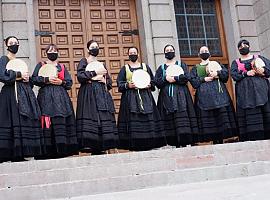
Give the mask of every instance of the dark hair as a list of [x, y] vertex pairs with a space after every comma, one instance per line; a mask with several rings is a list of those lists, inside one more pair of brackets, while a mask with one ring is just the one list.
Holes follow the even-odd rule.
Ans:
[[175, 49], [173, 45], [169, 44], [167, 44], [164, 48], [164, 54], [166, 49], [166, 48], [170, 46], [172, 47], [175, 52]]
[[89, 49], [90, 45], [93, 43], [97, 43], [98, 45], [98, 42], [94, 40], [91, 40], [87, 42], [87, 49]]
[[138, 54], [139, 52], [139, 51], [137, 47], [133, 46], [128, 48], [128, 53], [129, 51], [129, 50], [134, 48], [134, 50], [135, 48]]
[[53, 44], [49, 44], [45, 49], [46, 54], [51, 48], [51, 46], [54, 50], [58, 51], [59, 50], [57, 46], [58, 45]]
[[14, 38], [18, 41], [19, 41], [17, 37], [13, 36], [9, 36], [5, 39], [4, 39], [6, 47], [8, 44], [9, 39]]
[[240, 48], [242, 44], [244, 44], [250, 46], [250, 45], [249, 41], [248, 41], [244, 39], [243, 39], [239, 41], [237, 47]]

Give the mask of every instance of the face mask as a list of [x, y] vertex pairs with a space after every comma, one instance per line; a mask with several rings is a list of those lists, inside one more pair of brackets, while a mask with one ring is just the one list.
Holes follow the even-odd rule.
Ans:
[[202, 60], [206, 60], [210, 57], [210, 53], [202, 53], [199, 55]]
[[47, 56], [49, 60], [54, 61], [58, 58], [58, 53], [47, 53]]
[[19, 45], [10, 45], [12, 46], [8, 46], [7, 50], [14, 54], [16, 54], [18, 51]]
[[138, 58], [138, 55], [129, 55], [129, 60], [132, 62], [136, 62]]
[[240, 54], [242, 55], [246, 55], [250, 52], [249, 47], [243, 47], [243, 48], [239, 50]]
[[175, 56], [175, 52], [166, 52], [165, 54], [165, 58], [169, 60], [172, 60]]
[[94, 48], [89, 50], [89, 54], [95, 57], [99, 54], [99, 48]]

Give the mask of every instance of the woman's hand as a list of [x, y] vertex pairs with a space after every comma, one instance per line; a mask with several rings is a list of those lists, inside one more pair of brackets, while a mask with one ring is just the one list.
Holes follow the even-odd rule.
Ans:
[[50, 77], [49, 80], [50, 83], [56, 85], [61, 85], [63, 81], [61, 79], [53, 77]]
[[216, 78], [218, 75], [217, 71], [212, 71], [211, 73], [210, 71], [210, 76], [214, 78]]
[[136, 88], [135, 84], [133, 82], [129, 82], [128, 84], [128, 88], [132, 89]]
[[247, 76], [255, 76], [256, 72], [255, 70], [251, 70], [247, 71]]
[[166, 76], [166, 80], [170, 83], [173, 83], [177, 81], [173, 78], [175, 77], [170, 76]]
[[210, 76], [212, 77], [206, 77], [204, 78], [205, 82], [209, 82], [213, 81], [214, 77]]
[[23, 74], [22, 75], [23, 82], [29, 82], [29, 73], [27, 72]]
[[258, 67], [260, 68], [256, 68], [256, 73], [260, 75], [264, 75], [264, 73], [265, 69], [262, 67]]

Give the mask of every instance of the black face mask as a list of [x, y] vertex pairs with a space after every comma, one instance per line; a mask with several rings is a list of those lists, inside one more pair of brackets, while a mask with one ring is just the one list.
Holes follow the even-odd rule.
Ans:
[[172, 60], [175, 56], [175, 52], [166, 52], [165, 54], [165, 58], [169, 60]]
[[95, 57], [99, 54], [99, 48], [94, 48], [89, 50], [89, 54]]
[[54, 61], [58, 58], [58, 53], [47, 53], [47, 56], [49, 60]]
[[239, 53], [242, 55], [247, 55], [250, 51], [249, 47], [243, 47], [243, 48], [239, 50]]
[[199, 55], [202, 60], [206, 60], [210, 57], [210, 53], [202, 53]]
[[138, 55], [129, 55], [129, 60], [132, 62], [136, 62], [138, 58]]
[[8, 46], [7, 50], [12, 53], [15, 54], [18, 52], [19, 45], [10, 45], [12, 46]]

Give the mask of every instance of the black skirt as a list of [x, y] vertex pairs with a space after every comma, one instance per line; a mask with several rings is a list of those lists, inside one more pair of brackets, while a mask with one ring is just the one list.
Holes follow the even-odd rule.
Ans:
[[268, 101], [265, 105], [261, 106], [258, 106], [254, 108], [242, 109], [239, 105], [237, 108], [237, 115], [239, 127], [240, 140], [242, 141], [257, 140], [270, 139], [270, 102]]
[[[51, 122], [50, 126], [46, 126], [46, 125], [43, 119], [43, 124], [44, 144], [45, 152], [44, 156], [50, 158], [67, 156], [75, 153], [78, 149], [78, 145], [76, 129], [76, 124], [75, 117], [71, 101], [65, 88], [61, 86], [52, 85], [48, 85], [40, 89], [38, 95], [38, 100], [41, 108], [41, 112], [43, 117], [49, 117]], [[62, 108], [61, 112], [58, 110]]]
[[212, 141], [215, 143], [222, 143], [223, 139], [232, 138], [230, 137], [238, 136], [238, 131], [236, 118], [235, 113], [232, 102], [231, 102], [229, 106], [226, 106], [219, 108], [208, 110], [202, 110], [197, 104], [197, 100], [195, 100], [195, 108], [198, 121], [199, 130], [199, 134], [195, 136], [194, 137], [194, 142], [207, 142]]
[[161, 92], [159, 96], [158, 103], [158, 109], [159, 109], [162, 121], [164, 124], [167, 142], [169, 145], [178, 147], [187, 145], [192, 144], [193, 139], [193, 135], [198, 133], [199, 132], [198, 127], [197, 120], [191, 96], [186, 86], [184, 86], [183, 91], [186, 104], [186, 108], [184, 109], [175, 110], [174, 112], [168, 112], [165, 108], [165, 101], [163, 93]]
[[[32, 118], [34, 117], [21, 114], [20, 109], [22, 109], [16, 101], [14, 85], [5, 85], [2, 89], [0, 96], [0, 160], [6, 160], [19, 159], [25, 157], [31, 157], [38, 156], [42, 154], [42, 150], [43, 138], [40, 121], [38, 117]], [[27, 83], [17, 83], [24, 91], [23, 95], [27, 94], [32, 97], [31, 101], [35, 107], [29, 108], [32, 110], [39, 110], [38, 105], [33, 92], [29, 84]]]
[[167, 145], [165, 134], [164, 127], [154, 100], [150, 91], [148, 97], [150, 96], [151, 98], [153, 108], [148, 110], [152, 110], [152, 113], [131, 112], [129, 108], [130, 108], [130, 104], [129, 99], [136, 99], [134, 98], [130, 98], [129, 95], [135, 95], [135, 91], [134, 93], [129, 91], [122, 94], [120, 107], [118, 119], [118, 129], [120, 141], [120, 147], [124, 149], [132, 150], [137, 151], [149, 150], [154, 148], [158, 148]]
[[78, 150], [78, 146], [76, 130], [75, 125], [75, 117], [73, 113], [72, 115], [65, 117], [52, 117], [50, 118], [51, 122], [51, 124], [49, 128], [44, 127], [43, 129], [44, 139], [44, 144], [45, 152], [44, 156], [48, 158], [54, 158], [68, 156], [74, 154]]
[[79, 91], [78, 96], [78, 100], [76, 116], [77, 131], [79, 142], [81, 148], [90, 148], [94, 152], [104, 151], [110, 149], [117, 148], [119, 141], [114, 112], [113, 102], [111, 96], [109, 92], [105, 90], [105, 86], [100, 83], [90, 83], [86, 84], [82, 84]]

